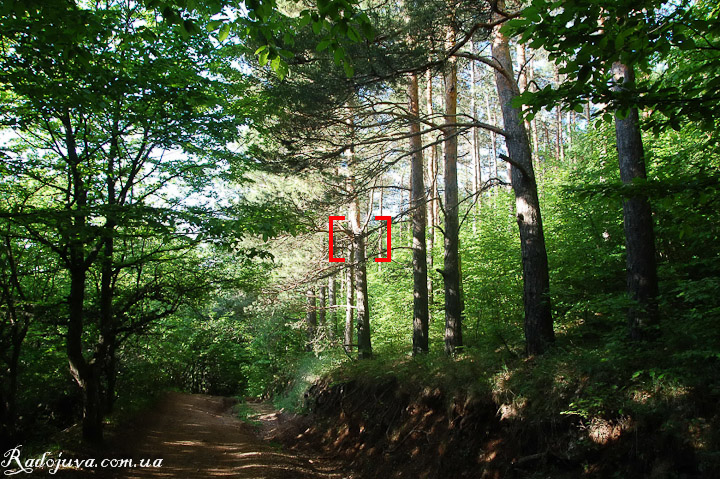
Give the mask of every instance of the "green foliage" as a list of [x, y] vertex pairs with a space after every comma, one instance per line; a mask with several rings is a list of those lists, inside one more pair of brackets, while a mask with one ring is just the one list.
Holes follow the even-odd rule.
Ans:
[[[522, 11], [522, 16], [509, 21], [504, 27], [507, 32], [518, 35], [521, 42], [529, 44], [531, 48], [542, 48], [549, 52], [549, 58], [559, 66], [560, 73], [568, 75], [568, 79], [556, 87], [548, 84], [535, 92], [527, 91], [514, 101], [527, 104], [536, 112], [545, 106], [559, 104], [578, 111], [589, 101], [604, 107], [600, 114], [609, 119], [608, 112], [615, 112], [623, 118], [630, 108], [652, 109], [656, 114], [644, 125], [658, 133], [668, 125], [678, 131], [683, 120], [690, 119], [709, 131], [713, 129], [717, 121], [716, 77], [713, 73], [720, 63], [719, 42], [716, 26], [719, 14], [715, 2], [682, 2], [668, 3], [654, 0], [637, 2], [617, 1], [576, 1], [567, 3], [544, 0], [535, 0]], [[610, 69], [617, 61], [641, 72], [628, 88], [615, 89]]]

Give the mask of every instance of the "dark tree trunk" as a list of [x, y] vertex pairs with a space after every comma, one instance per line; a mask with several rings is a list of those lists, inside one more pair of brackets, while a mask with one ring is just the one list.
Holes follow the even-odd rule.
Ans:
[[105, 368], [104, 372], [105, 376], [106, 386], [104, 401], [104, 413], [109, 414], [113, 412], [116, 396], [117, 369], [116, 346], [114, 340], [108, 345], [107, 354], [105, 360]]
[[[527, 134], [519, 109], [512, 107], [512, 99], [520, 93], [514, 75], [507, 37], [501, 33], [499, 27], [494, 29], [492, 45], [492, 55], [502, 68], [494, 73], [504, 121], [504, 127], [506, 134], [506, 144], [511, 164], [511, 177], [516, 199], [516, 212], [521, 244], [524, 286], [524, 304], [525, 314], [524, 325], [527, 353], [531, 355], [542, 353], [554, 339], [553, 325], [549, 292], [549, 277], [547, 256], [536, 181], [533, 168], [531, 152]], [[504, 7], [500, 1], [499, 8]]]
[[83, 355], [82, 337], [83, 323], [86, 271], [84, 265], [77, 265], [70, 270], [71, 279], [69, 299], [68, 298], [70, 316], [68, 321], [67, 342], [67, 350], [71, 374], [82, 390], [83, 404], [82, 437], [86, 442], [95, 443], [102, 443], [102, 410], [100, 390], [100, 378], [97, 363], [89, 363]]
[[[104, 246], [101, 258], [100, 319], [100, 337], [96, 347], [94, 361], [101, 365], [105, 379], [105, 396], [102, 400], [104, 413], [111, 413], [114, 404], [116, 371], [115, 352], [116, 330], [113, 301], [115, 295], [114, 282], [114, 263], [115, 229], [117, 225], [117, 220], [114, 215], [110, 213], [104, 226]], [[118, 123], [117, 119], [113, 126], [114, 133], [111, 142], [106, 174], [107, 198], [108, 205], [117, 208], [115, 160], [118, 153], [117, 137]]]
[[[349, 218], [351, 226], [354, 255], [355, 289], [357, 316], [357, 331], [358, 355], [360, 359], [366, 359], [372, 357], [369, 311], [367, 285], [366, 248], [364, 232], [360, 219], [360, 200], [356, 194], [350, 205]], [[354, 191], [354, 178], [351, 179], [352, 191]]]
[[0, 387], [0, 446], [5, 450], [10, 447], [15, 438], [17, 431], [17, 404], [18, 378], [21, 350], [29, 328], [32, 315], [31, 311], [27, 310], [28, 306], [21, 306], [27, 302], [20, 282], [10, 237], [5, 236], [5, 259], [9, 268], [9, 275], [0, 279], [2, 294], [0, 300], [4, 303], [6, 317], [1, 320], [3, 329], [9, 326], [9, 330], [4, 337], [9, 340], [7, 344], [2, 346], [8, 349], [0, 354], [6, 364], [0, 364], [2, 371]]
[[[4, 450], [9, 447], [15, 438], [16, 434], [17, 413], [16, 409], [17, 403], [18, 381], [19, 361], [22, 345], [28, 329], [27, 322], [18, 321], [17, 312], [14, 304], [8, 304], [8, 308], [12, 310], [10, 313], [14, 318], [10, 320], [11, 326], [11, 341], [9, 359], [7, 366], [7, 374], [3, 373], [3, 377], [6, 377], [7, 383], [0, 386], [0, 445]], [[8, 303], [12, 301], [8, 297]]]
[[370, 328], [367, 283], [365, 246], [365, 236], [361, 233], [355, 235], [355, 244], [354, 248], [356, 252], [355, 281], [357, 310], [358, 350], [358, 355], [360, 359], [367, 359], [372, 357], [371, 336]]
[[351, 242], [348, 248], [348, 259], [346, 269], [346, 312], [344, 332], [344, 345], [345, 351], [349, 353], [352, 351], [353, 341], [353, 327], [354, 305], [355, 292], [354, 273], [354, 248]]
[[312, 351], [316, 333], [317, 327], [316, 304], [316, 297], [313, 289], [309, 289], [306, 294], [306, 300], [307, 304], [306, 309], [306, 320], [307, 326], [308, 342], [306, 347], [308, 351]]
[[[444, 119], [446, 126], [443, 127], [445, 151], [444, 180], [445, 184], [445, 223], [444, 240], [445, 252], [443, 273], [445, 289], [445, 352], [449, 355], [454, 354], [457, 348], [463, 346], [462, 333], [459, 251], [459, 215], [457, 169], [457, 127], [453, 126], [457, 121], [456, 115], [457, 105], [457, 66], [456, 59], [452, 58], [446, 64], [444, 74], [445, 96], [445, 110]], [[454, 32], [449, 31], [448, 36], [451, 42], [454, 37]]]
[[424, 353], [428, 352], [428, 293], [427, 270], [426, 233], [426, 199], [424, 181], [424, 171], [422, 147], [419, 119], [420, 114], [419, 105], [419, 91], [417, 74], [411, 74], [408, 87], [409, 109], [410, 114], [413, 118], [410, 124], [410, 139], [409, 144], [411, 152], [411, 207], [413, 212], [412, 216], [413, 252], [413, 354]]
[[[646, 195], [637, 194], [625, 199], [623, 204], [624, 227], [626, 243], [627, 288], [628, 294], [635, 304], [628, 309], [629, 334], [632, 339], [642, 339], [647, 326], [657, 322], [657, 306], [658, 284], [653, 224], [651, 206]], [[631, 184], [635, 178], [646, 179], [646, 171], [643, 146], [639, 124], [638, 109], [632, 108], [624, 119], [616, 113], [615, 120], [616, 137], [621, 180], [625, 184]], [[613, 75], [618, 85], [614, 88], [619, 91], [626, 85], [634, 83], [634, 70], [629, 66], [616, 62], [613, 66]]]
[[102, 407], [100, 395], [100, 367], [96, 361], [88, 362], [83, 354], [84, 304], [86, 293], [86, 277], [91, 261], [85, 257], [85, 244], [82, 236], [85, 232], [87, 219], [85, 210], [88, 194], [82, 174], [80, 165], [81, 161], [77, 153], [77, 146], [69, 114], [67, 111], [61, 118], [65, 132], [65, 145], [67, 149], [67, 161], [70, 172], [69, 177], [74, 205], [69, 202], [68, 209], [72, 217], [72, 235], [68, 244], [69, 253], [68, 270], [70, 278], [70, 289], [68, 299], [68, 325], [66, 337], [66, 347], [71, 375], [82, 390], [83, 406], [82, 436], [84, 441], [96, 444], [102, 442], [103, 436], [102, 426], [103, 422]]

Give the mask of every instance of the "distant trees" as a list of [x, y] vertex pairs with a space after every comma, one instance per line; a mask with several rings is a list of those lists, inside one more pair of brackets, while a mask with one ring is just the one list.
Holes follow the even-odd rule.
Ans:
[[[641, 133], [642, 124], [658, 133], [664, 125], [677, 129], [683, 119], [695, 119], [711, 129], [717, 120], [716, 102], [709, 93], [709, 77], [703, 74], [689, 75], [681, 72], [685, 67], [672, 67], [661, 75], [656, 75], [651, 65], [658, 58], [672, 57], [681, 52], [688, 56], [701, 51], [708, 53], [696, 65], [696, 73], [719, 65], [717, 36], [710, 33], [719, 13], [705, 2], [684, 2], [671, 6], [652, 0], [637, 3], [584, 1], [563, 5], [561, 14], [556, 15], [552, 2], [536, 0], [522, 11], [522, 17], [510, 21], [510, 29], [521, 34], [521, 41], [547, 50], [567, 80], [561, 85], [523, 94], [519, 101], [532, 105], [536, 112], [543, 106], [561, 104], [580, 113], [589, 101], [597, 108], [595, 115], [606, 121], [615, 120], [616, 142], [621, 180], [626, 187], [623, 203], [626, 247], [627, 291], [632, 304], [627, 309], [629, 336], [636, 339], [645, 336], [650, 325], [657, 322], [657, 305], [658, 283], [652, 210], [646, 190], [646, 162]], [[652, 108], [653, 116], [641, 123], [639, 111]]]
[[[527, 350], [533, 354], [542, 352], [553, 339], [547, 259], [529, 141], [520, 113], [512, 104], [514, 97], [520, 94], [513, 72], [508, 40], [500, 32], [500, 26], [513, 16], [505, 12], [503, 5], [490, 5], [480, 10], [470, 5], [433, 5], [420, 1], [407, 6], [405, 19], [387, 18], [389, 11], [379, 8], [371, 14], [385, 33], [377, 43], [346, 45], [347, 55], [364, 60], [355, 66], [353, 80], [338, 78], [337, 73], [317, 69], [320, 64], [333, 63], [321, 53], [301, 49], [302, 38], [287, 47], [293, 49], [299, 65], [291, 70], [298, 77], [272, 87], [277, 99], [282, 95], [294, 105], [282, 119], [273, 123], [272, 134], [281, 139], [278, 153], [267, 154], [268, 159], [277, 158], [290, 170], [293, 164], [306, 168], [325, 169], [333, 157], [340, 159], [345, 150], [366, 157], [352, 184], [370, 185], [373, 178], [407, 156], [411, 165], [411, 200], [409, 204], [413, 225], [414, 276], [413, 351], [426, 350], [429, 287], [419, 285], [428, 260], [421, 260], [428, 241], [418, 224], [426, 203], [430, 200], [435, 223], [435, 205], [440, 203], [445, 219], [443, 232], [445, 257], [441, 272], [445, 286], [445, 352], [452, 355], [462, 344], [463, 305], [459, 250], [460, 216], [472, 207], [466, 206], [468, 198], [461, 198], [458, 180], [458, 147], [466, 131], [471, 133], [471, 148], [474, 153], [471, 199], [479, 196], [484, 188], [500, 180], [496, 178], [486, 185], [480, 185], [482, 173], [479, 164], [478, 127], [506, 137], [509, 154], [501, 157], [513, 165], [513, 186], [516, 192], [525, 286]], [[458, 112], [458, 64], [463, 58], [471, 62], [474, 80], [476, 61], [494, 70], [505, 121], [504, 129], [474, 117], [477, 110]], [[438, 131], [442, 132], [443, 159], [442, 178], [443, 201], [438, 203], [432, 190], [427, 201], [427, 186], [418, 172], [422, 166], [423, 139]], [[437, 121], [434, 106], [429, 102], [427, 116], [420, 117], [419, 74], [442, 68], [444, 87], [442, 121]], [[398, 157], [394, 150], [376, 151], [384, 145], [391, 145], [404, 137], [396, 128], [405, 125], [408, 129], [409, 153]], [[352, 97], [353, 136], [337, 134], [347, 120], [341, 113]], [[408, 108], [402, 107], [393, 81], [410, 78], [406, 92]], [[342, 193], [350, 204], [362, 190], [354, 187]], [[493, 45], [493, 56], [479, 54], [477, 44]], [[431, 156], [431, 187], [437, 183], [434, 152]], [[315, 98], [317, 85], [324, 85], [325, 91]], [[362, 255], [354, 261], [356, 268], [364, 264]], [[493, 28], [494, 33], [489, 43], [485, 40]], [[428, 98], [432, 101], [432, 87], [429, 83]], [[290, 93], [289, 87], [303, 90]], [[492, 7], [497, 15], [491, 19]]]

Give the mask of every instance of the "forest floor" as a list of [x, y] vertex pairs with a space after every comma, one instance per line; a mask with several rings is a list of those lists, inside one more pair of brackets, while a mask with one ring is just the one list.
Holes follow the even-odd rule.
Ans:
[[[288, 452], [262, 437], [278, 427], [279, 417], [268, 403], [250, 403], [249, 423], [239, 419], [233, 408], [235, 401], [229, 398], [192, 394], [168, 393], [154, 408], [142, 414], [129, 424], [121, 426], [108, 440], [103, 451], [81, 455], [95, 458], [98, 463], [104, 458], [130, 458], [137, 464], [142, 460], [162, 459], [162, 467], [140, 467], [116, 469], [98, 467], [70, 470], [60, 469], [53, 477], [120, 479], [180, 478], [184, 479], [225, 477], [262, 479], [349, 478], [351, 474], [343, 470], [340, 464], [327, 458], [314, 457], [294, 451]], [[37, 469], [30, 477], [40, 477], [41, 470]], [[62, 457], [77, 457], [65, 452]]]

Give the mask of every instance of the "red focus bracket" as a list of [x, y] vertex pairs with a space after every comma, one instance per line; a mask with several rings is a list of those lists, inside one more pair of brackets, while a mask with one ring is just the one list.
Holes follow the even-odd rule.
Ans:
[[375, 216], [375, 220], [387, 221], [387, 257], [383, 258], [375, 258], [374, 261], [377, 262], [391, 262], [391, 216]]
[[345, 216], [329, 216], [329, 262], [345, 262], [345, 258], [337, 258], [333, 257], [334, 238], [333, 231], [333, 224], [334, 220], [345, 220]]

